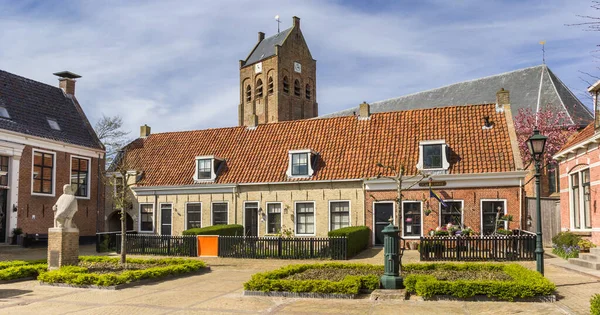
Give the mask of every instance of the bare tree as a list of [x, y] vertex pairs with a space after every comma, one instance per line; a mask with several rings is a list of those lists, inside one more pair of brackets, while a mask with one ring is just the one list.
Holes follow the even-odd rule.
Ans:
[[123, 130], [122, 131], [123, 123], [122, 117], [118, 116], [119, 115], [110, 117], [103, 115], [98, 121], [95, 126], [94, 129], [99, 139], [104, 145], [106, 148], [106, 162], [107, 168], [112, 163], [117, 153], [129, 140], [125, 137], [130, 133]]

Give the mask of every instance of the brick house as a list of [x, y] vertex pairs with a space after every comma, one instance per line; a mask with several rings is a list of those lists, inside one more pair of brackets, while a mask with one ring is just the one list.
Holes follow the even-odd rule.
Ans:
[[600, 80], [589, 88], [589, 92], [592, 94], [595, 112], [595, 121], [573, 136], [554, 157], [559, 163], [561, 186], [561, 230], [568, 230], [581, 235], [589, 239], [597, 245], [600, 245], [600, 214], [598, 202], [600, 201], [600, 107], [598, 98], [600, 91]]
[[74, 219], [82, 237], [93, 237], [97, 230], [97, 222], [103, 208], [103, 187], [99, 175], [104, 169], [104, 148], [98, 139], [75, 96], [75, 79], [80, 77], [70, 72], [54, 73], [59, 77], [59, 87], [54, 87], [0, 70], [0, 243], [9, 242], [13, 229], [19, 227], [27, 234], [47, 234], [47, 229], [53, 226], [53, 206], [60, 195], [65, 184], [73, 185], [77, 195], [79, 209]]

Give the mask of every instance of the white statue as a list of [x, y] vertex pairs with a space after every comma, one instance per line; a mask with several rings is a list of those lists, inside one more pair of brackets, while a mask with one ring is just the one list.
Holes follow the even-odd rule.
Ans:
[[72, 221], [73, 218], [78, 209], [77, 205], [77, 201], [74, 194], [71, 185], [67, 184], [63, 186], [63, 195], [60, 196], [56, 203], [53, 207], [54, 215], [54, 228], [77, 228], [75, 224]]

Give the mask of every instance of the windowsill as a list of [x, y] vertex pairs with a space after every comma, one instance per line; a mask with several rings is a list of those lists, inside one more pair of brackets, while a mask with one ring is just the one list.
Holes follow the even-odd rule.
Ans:
[[404, 236], [401, 238], [406, 239], [420, 239], [421, 236]]
[[428, 171], [446, 171], [449, 169], [445, 168], [424, 168], [422, 169], [420, 170], [425, 172]]
[[299, 234], [295, 233], [295, 236], [302, 237], [309, 236], [313, 236], [317, 235], [315, 233], [311, 234]]
[[90, 197], [76, 196], [75, 198], [79, 200], [88, 200], [92, 199]]
[[194, 179], [194, 183], [214, 183], [215, 179]]
[[576, 235], [583, 236], [592, 236], [592, 230], [590, 229], [583, 229], [575, 230], [577, 229], [572, 229], [570, 232]]
[[312, 175], [292, 175], [287, 177], [289, 178], [287, 179], [308, 179], [312, 177]]
[[152, 234], [155, 232], [153, 231], [138, 231], [138, 233], [143, 234]]
[[31, 195], [33, 196], [50, 197], [55, 197], [55, 194], [54, 193], [50, 194], [42, 193], [36, 193], [32, 192]]

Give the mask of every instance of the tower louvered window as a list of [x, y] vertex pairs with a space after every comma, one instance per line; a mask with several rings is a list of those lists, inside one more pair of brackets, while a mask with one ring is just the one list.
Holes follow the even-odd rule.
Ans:
[[294, 95], [296, 96], [300, 96], [300, 82], [297, 80], [295, 80], [294, 85]]
[[269, 77], [268, 82], [268, 94], [273, 94], [274, 90], [273, 79], [272, 77]]
[[312, 99], [311, 98], [311, 90], [310, 85], [307, 84], [306, 86], [306, 90], [305, 92], [307, 101], [308, 100]]
[[263, 95], [263, 84], [261, 79], [258, 79], [256, 89], [256, 97], [262, 97]]
[[251, 96], [252, 90], [251, 92], [251, 87], [249, 84], [246, 89], [246, 99], [247, 101], [251, 101], [252, 95]]
[[283, 80], [283, 89], [284, 93], [289, 93], [289, 82], [287, 77], [284, 77]]

